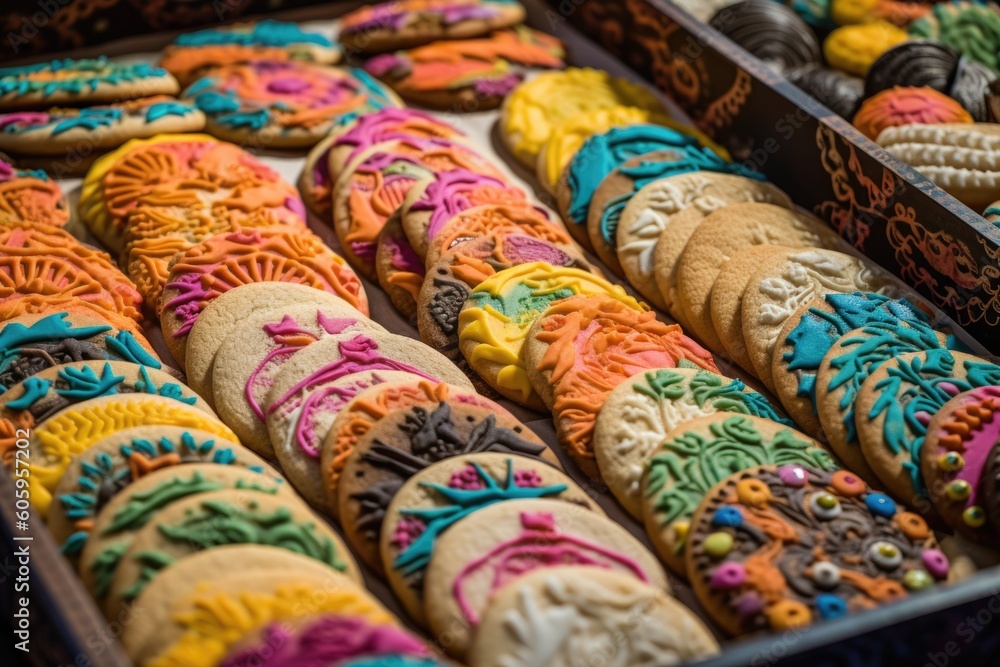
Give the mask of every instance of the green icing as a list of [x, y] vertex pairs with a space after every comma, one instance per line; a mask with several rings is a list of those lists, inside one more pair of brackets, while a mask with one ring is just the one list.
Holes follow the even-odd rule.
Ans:
[[[732, 474], [760, 465], [771, 464], [783, 465], [796, 464], [819, 468], [830, 471], [839, 467], [830, 455], [811, 441], [798, 438], [792, 429], [784, 429], [778, 432], [771, 441], [767, 441], [748, 419], [741, 416], [732, 416], [710, 426], [710, 436], [689, 432], [663, 443], [661, 452], [652, 457], [648, 464], [646, 496], [655, 497], [654, 509], [662, 525], [690, 520], [702, 499], [713, 486]], [[678, 540], [678, 549], [683, 549], [683, 542]]]
[[123, 591], [122, 596], [126, 601], [135, 599], [145, 588], [159, 572], [175, 562], [175, 559], [168, 555], [157, 551], [138, 552], [133, 558], [140, 565], [140, 573], [135, 582]]
[[632, 389], [658, 402], [679, 400], [689, 393], [696, 405], [702, 408], [709, 406], [718, 412], [729, 412], [746, 414], [767, 418], [786, 425], [794, 427], [794, 423], [775, 409], [768, 399], [763, 395], [748, 389], [744, 383], [737, 379], [730, 380], [710, 371], [700, 370], [689, 381], [686, 376], [667, 369], [646, 372], [643, 377], [644, 383], [633, 384]]
[[935, 6], [932, 12], [912, 24], [909, 28], [910, 35], [939, 41], [953, 48], [972, 60], [982, 63], [996, 73], [1000, 73], [1000, 16], [995, 7], [972, 3], [942, 3]]
[[223, 484], [214, 481], [206, 480], [199, 471], [188, 478], [174, 477], [145, 492], [131, 495], [127, 504], [116, 512], [111, 522], [103, 531], [102, 535], [111, 535], [124, 530], [134, 530], [146, 524], [153, 515], [167, 505], [179, 499], [198, 493], [223, 489]]
[[493, 295], [486, 291], [473, 291], [468, 298], [478, 308], [490, 308], [508, 318], [519, 327], [524, 328], [532, 323], [552, 302], [573, 296], [575, 292], [568, 287], [546, 292], [539, 292], [537, 288], [520, 281], [499, 295]]
[[95, 591], [98, 598], [104, 598], [113, 582], [118, 565], [130, 545], [128, 541], [113, 544], [101, 551], [95, 558], [90, 567], [91, 571], [95, 578]]

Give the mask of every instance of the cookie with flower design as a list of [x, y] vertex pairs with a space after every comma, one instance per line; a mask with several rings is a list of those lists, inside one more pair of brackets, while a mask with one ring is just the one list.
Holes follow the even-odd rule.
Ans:
[[782, 632], [841, 617], [905, 598], [948, 579], [949, 563], [924, 519], [883, 494], [872, 490], [859, 477], [847, 471], [828, 472], [795, 464], [760, 466], [734, 474], [717, 484], [705, 497], [693, 518], [685, 552], [688, 576], [705, 611], [731, 635], [744, 635], [763, 630]]

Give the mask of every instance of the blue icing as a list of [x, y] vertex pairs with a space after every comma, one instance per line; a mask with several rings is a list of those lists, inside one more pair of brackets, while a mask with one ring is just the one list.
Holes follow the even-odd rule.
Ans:
[[223, 44], [240, 45], [254, 45], [280, 47], [293, 44], [308, 43], [326, 47], [333, 47], [332, 41], [321, 34], [303, 31], [294, 23], [265, 20], [257, 23], [248, 31], [240, 31], [220, 29], [208, 29], [178, 36], [174, 41], [175, 46], [203, 46]]
[[349, 71], [352, 76], [361, 83], [365, 90], [367, 97], [368, 104], [376, 110], [380, 110], [386, 107], [395, 107], [396, 105], [387, 94], [386, 88], [363, 69], [355, 68], [351, 68]]
[[865, 500], [866, 506], [871, 513], [880, 517], [889, 518], [896, 514], [896, 506], [893, 500], [888, 496], [882, 493], [874, 492], [866, 495]]
[[705, 171], [733, 174], [763, 181], [764, 175], [739, 163], [728, 162], [710, 148], [696, 145], [687, 145], [671, 149], [685, 154], [683, 158], [676, 160], [659, 160], [643, 161], [637, 165], [629, 167], [619, 167], [618, 172], [632, 179], [632, 187], [631, 191], [614, 198], [606, 204], [602, 212], [600, 224], [601, 236], [608, 247], [613, 248], [617, 246], [616, 233], [621, 215], [629, 200], [643, 187], [657, 180], [686, 173]]
[[125, 376], [115, 376], [110, 364], [106, 363], [103, 368], [100, 377], [88, 366], [80, 368], [67, 368], [59, 371], [57, 376], [67, 384], [67, 389], [57, 389], [56, 393], [63, 397], [80, 401], [103, 396], [118, 394], [117, 386], [125, 381]]
[[215, 82], [213, 78], [208, 76], [199, 79], [193, 83], [184, 91], [183, 96], [186, 97], [192, 97], [213, 86]]
[[826, 620], [842, 617], [848, 613], [848, 609], [846, 601], [835, 595], [831, 594], [821, 594], [815, 597], [815, 605], [820, 617]]
[[830, 8], [831, 0], [794, 0], [790, 5], [793, 11], [808, 24], [820, 30], [828, 31], [837, 27], [830, 14]]
[[[147, 78], [163, 77], [167, 75], [166, 70], [143, 63], [131, 64], [110, 63], [103, 57], [96, 59], [64, 59], [24, 66], [0, 68], [0, 95], [16, 94], [21, 95], [39, 92], [45, 97], [60, 91], [75, 94], [81, 94], [85, 88], [96, 90], [101, 83], [115, 85], [124, 82], [131, 82]], [[79, 73], [78, 77], [56, 80], [37, 80], [34, 75], [46, 72], [58, 72], [72, 70]]]
[[743, 524], [743, 517], [741, 511], [735, 507], [722, 507], [714, 513], [712, 520], [712, 524], [716, 526], [729, 527], [737, 527]]
[[605, 133], [592, 136], [585, 142], [571, 162], [568, 178], [571, 192], [568, 221], [572, 224], [585, 224], [594, 190], [607, 175], [629, 159], [658, 150], [697, 145], [698, 139], [669, 128], [650, 124], [639, 124], [632, 126], [613, 129]]
[[[196, 95], [195, 99], [195, 103], [198, 108], [207, 114], [214, 115], [236, 112], [240, 107], [234, 95], [230, 93], [226, 94], [213, 91], [206, 91]], [[205, 79], [193, 84], [192, 88], [202, 83]], [[188, 94], [192, 91], [189, 89]]]
[[53, 136], [72, 129], [79, 128], [91, 131], [104, 127], [110, 127], [121, 119], [123, 113], [121, 109], [109, 107], [82, 108], [77, 115], [69, 117], [57, 123], [52, 131]]
[[365, 657], [347, 661], [348, 662], [338, 663], [339, 667], [435, 667], [442, 666], [445, 664], [432, 658], [423, 658], [401, 655], [386, 654], [374, 657]]
[[41, 318], [30, 326], [25, 326], [16, 322], [8, 324], [0, 332], [0, 372], [5, 371], [13, 360], [18, 356], [22, 347], [35, 343], [55, 341], [69, 338], [83, 340], [111, 330], [112, 326], [102, 325], [74, 328], [72, 324], [64, 321], [70, 314], [63, 312]]
[[259, 130], [267, 125], [270, 115], [267, 109], [260, 109], [252, 111], [246, 111], [224, 114], [216, 117], [215, 120], [231, 127], [249, 127], [254, 130]]
[[163, 368], [161, 362], [146, 351], [129, 331], [121, 331], [115, 336], [105, 336], [105, 346], [114, 354], [124, 360], [157, 369]]
[[145, 121], [150, 123], [166, 116], [184, 116], [194, 111], [194, 108], [190, 105], [183, 103], [171, 101], [165, 101], [152, 104], [147, 108]]
[[38, 400], [45, 396], [48, 392], [52, 385], [50, 381], [35, 377], [31, 377], [24, 380], [23, 385], [24, 392], [22, 396], [17, 399], [8, 402], [6, 407], [15, 410], [23, 410], [28, 409]]

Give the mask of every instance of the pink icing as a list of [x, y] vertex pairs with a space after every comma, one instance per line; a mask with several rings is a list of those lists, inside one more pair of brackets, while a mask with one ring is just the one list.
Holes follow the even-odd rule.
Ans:
[[484, 570], [490, 573], [490, 595], [510, 580], [536, 569], [569, 565], [584, 565], [601, 567], [607, 569], [624, 569], [646, 583], [648, 578], [641, 566], [633, 558], [580, 538], [557, 531], [554, 514], [546, 513], [524, 513], [520, 515], [523, 532], [515, 538], [503, 542], [481, 556], [467, 563], [460, 571], [453, 584], [453, 594], [462, 613], [470, 625], [478, 625], [478, 615], [468, 600], [465, 590], [466, 580]]
[[412, 543], [426, 531], [426, 524], [421, 520], [415, 517], [408, 515], [403, 515], [397, 524], [393, 534], [392, 544], [402, 551], [407, 550]]
[[348, 403], [361, 392], [384, 381], [377, 373], [373, 373], [370, 379], [366, 378], [346, 385], [326, 387], [312, 393], [306, 398], [295, 427], [296, 442], [307, 455], [313, 458], [319, 457], [323, 440], [334, 416], [345, 408]]
[[14, 177], [15, 171], [12, 165], [0, 159], [0, 182], [5, 182], [12, 179]]
[[514, 263], [528, 263], [538, 261], [545, 262], [554, 266], [571, 266], [575, 261], [564, 252], [546, 241], [532, 237], [521, 235], [510, 235], [503, 238], [503, 251], [505, 256]]
[[372, 74], [377, 77], [383, 76], [390, 71], [397, 68], [401, 68], [410, 69], [409, 61], [396, 54], [390, 53], [375, 56], [365, 63], [365, 69]]
[[391, 262], [392, 268], [398, 271], [414, 273], [421, 276], [425, 275], [425, 267], [412, 247], [406, 240], [393, 237], [388, 237], [383, 240], [389, 248], [392, 255]]
[[295, 77], [282, 77], [270, 81], [267, 86], [268, 91], [280, 94], [298, 94], [309, 88], [310, 84], [306, 81]]
[[388, 654], [401, 654], [420, 657], [428, 657], [432, 654], [424, 643], [404, 630], [387, 625], [375, 625], [357, 617], [326, 615], [315, 620], [296, 632], [280, 624], [269, 625], [262, 632], [262, 642], [258, 646], [233, 652], [221, 663], [221, 667], [327, 667], [352, 658]]
[[[404, 125], [407, 121], [417, 118], [442, 128], [442, 134], [460, 134], [456, 129], [422, 112], [392, 107], [386, 107], [376, 112], [364, 115], [346, 132], [333, 143], [332, 148], [348, 146], [352, 149], [348, 157], [348, 162], [361, 152], [377, 143], [396, 140], [413, 139], [414, 135], [406, 131]], [[328, 154], [320, 158], [321, 163], [328, 163]]]
[[330, 74], [335, 70], [304, 66], [298, 63], [267, 61], [255, 61], [250, 65], [258, 74], [260, 85], [255, 91], [246, 91], [246, 80], [237, 72], [218, 79], [217, 86], [220, 90], [238, 92], [247, 102], [258, 109], [262, 105], [279, 103], [300, 109], [315, 109], [339, 104], [357, 93], [357, 85], [347, 73]]
[[[964, 441], [960, 452], [964, 460], [964, 466], [955, 474], [955, 478], [968, 482], [971, 489], [970, 495], [965, 502], [965, 507], [976, 505], [983, 468], [993, 447], [1000, 441], [1000, 419], [994, 417], [983, 421], [980, 428], [970, 432]], [[1000, 387], [981, 387], [967, 393], [963, 402], [965, 406], [1000, 398]], [[946, 447], [940, 447], [938, 452], [943, 453], [949, 451]], [[940, 431], [939, 436], [949, 435], [944, 431]]]
[[24, 111], [4, 114], [0, 115], [0, 130], [12, 125], [22, 125], [26, 126], [37, 125], [42, 125], [49, 122], [50, 118], [49, 114], [42, 112], [36, 112]]
[[485, 488], [485, 484], [480, 477], [478, 471], [475, 466], [470, 464], [465, 466], [462, 470], [456, 472], [451, 475], [448, 485], [449, 487], [464, 490], [477, 490]]
[[542, 486], [542, 479], [537, 471], [530, 469], [520, 469], [514, 471], [514, 482], [515, 486], [525, 488], [536, 488]]
[[510, 189], [509, 185], [496, 178], [479, 174], [462, 169], [436, 173], [436, 180], [430, 182], [420, 197], [411, 207], [411, 211], [431, 211], [428, 227], [427, 237], [433, 239], [451, 218], [472, 206], [468, 198], [470, 192], [483, 187], [490, 187], [500, 189]]
[[473, 88], [475, 93], [480, 96], [487, 97], [504, 97], [520, 84], [523, 79], [523, 75], [516, 73], [511, 73], [497, 78], [487, 78], [477, 79], [474, 83]]
[[948, 559], [939, 549], [931, 549], [922, 552], [922, 561], [926, 569], [935, 579], [942, 580], [947, 577], [950, 567]]

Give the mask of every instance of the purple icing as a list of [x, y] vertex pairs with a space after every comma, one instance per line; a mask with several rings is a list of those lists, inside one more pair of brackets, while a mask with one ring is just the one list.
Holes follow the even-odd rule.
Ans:
[[6, 162], [0, 159], [0, 182], [5, 182], [12, 179], [14, 176], [15, 172], [12, 166]]
[[388, 237], [384, 240], [392, 252], [391, 264], [394, 270], [413, 273], [421, 276], [425, 275], [425, 267], [412, 247], [406, 240], [393, 237]]
[[377, 244], [373, 242], [363, 241], [356, 241], [350, 243], [351, 250], [354, 255], [364, 261], [370, 263], [375, 261], [377, 250]]
[[499, 179], [460, 169], [438, 173], [435, 180], [429, 183], [419, 199], [411, 207], [410, 211], [431, 211], [428, 223], [427, 237], [432, 240], [451, 218], [472, 206], [468, 198], [468, 193], [482, 187], [494, 187], [500, 189], [505, 189], [511, 187]]
[[293, 77], [285, 77], [271, 80], [267, 86], [268, 91], [279, 94], [297, 94], [306, 90], [310, 87], [310, 83], [301, 79]]
[[[449, 131], [457, 135], [461, 133], [450, 126], [422, 112], [392, 107], [386, 107], [374, 113], [364, 115], [346, 132], [333, 143], [333, 148], [348, 146], [352, 149], [347, 159], [348, 162], [365, 149], [377, 143], [394, 140], [415, 140], [414, 135], [399, 127], [408, 120], [419, 118], [430, 124], [440, 126], [443, 131]], [[435, 140], [435, 144], [440, 140], [440, 145], [450, 145], [445, 139]]]
[[444, 23], [449, 25], [463, 21], [488, 19], [497, 16], [499, 13], [497, 9], [477, 3], [472, 4], [458, 5], [451, 5], [440, 8], [435, 8], [435, 12], [442, 15]]
[[165, 309], [172, 310], [177, 318], [181, 320], [181, 325], [173, 335], [174, 338], [181, 338], [189, 332], [201, 311], [201, 305], [208, 297], [209, 293], [201, 284], [202, 273], [191, 272], [181, 274], [176, 280], [166, 285], [166, 290], [172, 290], [177, 291], [178, 295], [163, 305]]
[[804, 469], [796, 466], [781, 466], [778, 471], [779, 477], [785, 485], [795, 488], [801, 488], [807, 483], [808, 477]]
[[504, 97], [522, 82], [523, 75], [516, 73], [510, 73], [498, 78], [489, 78], [477, 79], [473, 86], [475, 94], [482, 97]]
[[504, 255], [512, 261], [520, 264], [541, 261], [554, 266], [571, 266], [574, 262], [573, 258], [558, 248], [543, 240], [523, 235], [513, 235], [504, 237], [503, 244]]
[[409, 61], [396, 54], [388, 54], [378, 55], [370, 59], [365, 65], [365, 69], [374, 76], [381, 77], [396, 68], [401, 68], [408, 70], [410, 66]]

